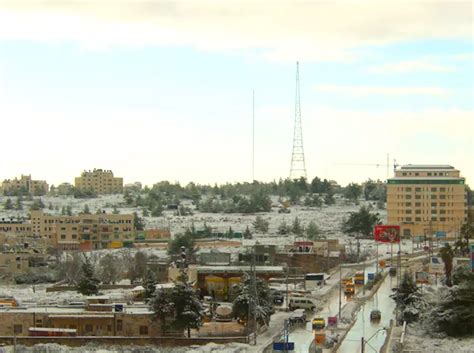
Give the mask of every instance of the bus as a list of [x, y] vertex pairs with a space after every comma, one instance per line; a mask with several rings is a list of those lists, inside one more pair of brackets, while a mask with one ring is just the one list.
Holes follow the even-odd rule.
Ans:
[[357, 284], [364, 284], [365, 282], [365, 272], [363, 271], [357, 271], [354, 277], [354, 283]]
[[304, 278], [305, 282], [305, 289], [308, 290], [313, 290], [317, 288], [326, 284], [326, 282], [327, 276], [323, 273], [307, 273]]

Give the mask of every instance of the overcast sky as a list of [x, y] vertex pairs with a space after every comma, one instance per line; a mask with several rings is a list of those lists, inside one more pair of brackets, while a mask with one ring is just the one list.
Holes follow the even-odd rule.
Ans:
[[472, 186], [474, 175], [473, 9], [471, 1], [404, 0], [364, 1], [150, 1], [146, 2], [101, 0], [91, 2], [71, 1], [0, 1], [0, 139], [1, 157], [0, 180], [26, 174], [52, 183], [71, 182], [82, 170], [96, 168], [111, 169], [127, 183], [137, 181], [149, 184], [162, 180], [207, 183], [251, 181], [252, 121], [252, 90], [256, 96], [255, 151], [255, 179], [267, 181], [289, 177], [294, 121], [295, 63], [300, 60], [301, 98], [304, 144], [308, 177], [332, 178], [342, 184], [386, 177], [385, 163], [388, 154], [400, 164], [451, 164], [459, 169]]

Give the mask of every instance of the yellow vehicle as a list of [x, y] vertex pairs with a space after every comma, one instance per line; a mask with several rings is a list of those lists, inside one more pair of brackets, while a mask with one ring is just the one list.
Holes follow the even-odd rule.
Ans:
[[313, 330], [315, 330], [324, 329], [325, 325], [325, 321], [324, 318], [318, 317], [320, 318], [314, 318], [312, 321], [312, 326]]
[[345, 286], [344, 293], [347, 295], [354, 295], [355, 293], [355, 285], [351, 283]]
[[352, 284], [353, 282], [353, 278], [351, 276], [347, 276], [349, 277], [344, 277], [346, 278], [342, 279], [342, 284], [345, 285]]
[[357, 284], [364, 284], [365, 282], [365, 273], [362, 271], [357, 271], [354, 277], [354, 283]]

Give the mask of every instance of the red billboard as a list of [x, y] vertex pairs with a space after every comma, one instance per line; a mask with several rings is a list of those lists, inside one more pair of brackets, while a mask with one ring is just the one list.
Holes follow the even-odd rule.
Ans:
[[400, 241], [400, 226], [392, 225], [376, 225], [374, 229], [374, 240], [377, 241], [387, 243], [399, 243]]

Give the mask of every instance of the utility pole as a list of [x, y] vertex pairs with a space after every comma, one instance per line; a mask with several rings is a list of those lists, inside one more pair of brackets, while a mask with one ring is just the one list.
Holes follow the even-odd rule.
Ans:
[[365, 351], [365, 344], [364, 337], [361, 337], [361, 353], [364, 353]]
[[252, 183], [255, 179], [255, 173], [254, 175], [255, 167], [255, 91], [253, 91], [252, 100]]
[[339, 290], [339, 309], [338, 314], [339, 318], [338, 322], [340, 322], [341, 318], [341, 314], [342, 298], [342, 266], [340, 263], [339, 268], [340, 266], [340, 271]]
[[287, 264], [286, 269], [286, 300], [286, 310], [288, 313], [289, 309], [289, 293], [288, 286], [289, 272], [289, 268]]
[[[250, 313], [252, 316], [252, 328], [254, 339], [253, 344], [256, 345], [257, 343], [257, 327], [256, 310], [258, 303], [258, 296], [256, 282], [255, 256], [254, 247], [252, 245], [251, 252], [250, 272], [251, 274], [251, 294], [249, 298], [249, 307], [251, 311]], [[250, 317], [249, 320], [250, 322]]]

